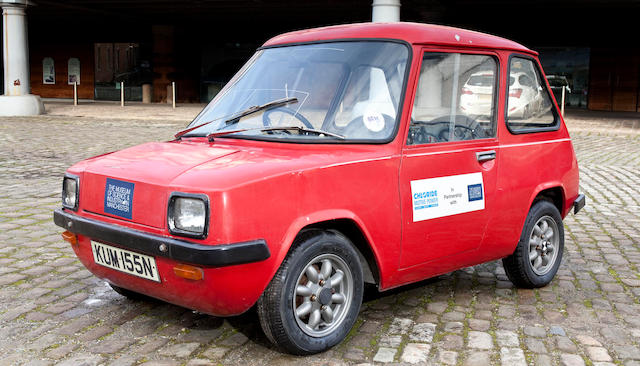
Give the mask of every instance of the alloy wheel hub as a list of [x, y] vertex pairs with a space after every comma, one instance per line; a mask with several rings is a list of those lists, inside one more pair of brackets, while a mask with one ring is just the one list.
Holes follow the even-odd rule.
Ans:
[[332, 301], [331, 302], [332, 293], [331, 289], [324, 287], [326, 288], [322, 288], [319, 292], [319, 295], [317, 295], [317, 300], [320, 304], [325, 305], [330, 305]]
[[557, 257], [558, 237], [558, 230], [557, 225], [553, 219], [548, 216], [544, 216], [537, 221], [531, 233], [529, 243], [529, 260], [532, 270], [539, 275], [543, 275], [549, 272], [555, 263]]
[[293, 310], [297, 324], [304, 333], [314, 337], [321, 337], [330, 333], [341, 324], [345, 317], [351, 300], [354, 283], [351, 272], [347, 264], [338, 256], [331, 254], [323, 254], [310, 261], [305, 267], [304, 271], [299, 275], [293, 299]]

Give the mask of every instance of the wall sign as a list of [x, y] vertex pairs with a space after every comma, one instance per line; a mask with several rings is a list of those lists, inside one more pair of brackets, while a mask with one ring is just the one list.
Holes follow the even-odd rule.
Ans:
[[55, 64], [53, 58], [49, 57], [45, 57], [42, 62], [43, 70], [43, 84], [49, 84], [47, 85], [55, 84], [56, 81], [55, 76]]
[[76, 82], [79, 86], [80, 84], [80, 62], [78, 58], [70, 58], [68, 61], [68, 84], [72, 86]]

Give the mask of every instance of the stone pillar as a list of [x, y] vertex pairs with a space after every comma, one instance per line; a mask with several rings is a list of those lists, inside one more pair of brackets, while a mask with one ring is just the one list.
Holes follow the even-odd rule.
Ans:
[[374, 0], [372, 6], [372, 22], [400, 22], [400, 0]]
[[175, 30], [173, 26], [168, 26], [152, 25], [153, 41], [153, 54], [152, 61], [154, 76], [152, 89], [153, 95], [153, 102], [170, 102], [170, 96], [166, 94], [170, 87], [172, 79], [176, 73], [175, 58]]
[[30, 82], [27, 29], [25, 8], [32, 3], [27, 0], [0, 0], [0, 5], [2, 9], [3, 24], [2, 35], [2, 48], [4, 63], [3, 67], [4, 77], [4, 95], [0, 96], [0, 116], [18, 116], [35, 115], [44, 113], [44, 107], [39, 96], [30, 95]]
[[144, 83], [143, 85], [142, 83], [142, 102], [143, 104], [147, 104], [151, 103], [152, 97], [152, 84], [148, 83]]

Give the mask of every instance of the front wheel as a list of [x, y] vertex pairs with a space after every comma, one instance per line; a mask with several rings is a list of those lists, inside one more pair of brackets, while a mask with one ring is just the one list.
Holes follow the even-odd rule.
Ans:
[[363, 288], [363, 276], [358, 254], [349, 240], [340, 233], [333, 231], [310, 231], [305, 233], [296, 241], [294, 249], [290, 252], [267, 288], [257, 303], [257, 308], [263, 330], [268, 338], [275, 344], [287, 352], [300, 355], [317, 353], [326, 350], [343, 340], [356, 321], [362, 300]]
[[556, 206], [547, 201], [538, 201], [532, 206], [526, 219], [521, 238], [513, 254], [503, 259], [503, 266], [508, 277], [516, 286], [526, 288], [535, 288], [545, 286], [552, 281], [561, 263], [564, 244], [564, 231], [561, 216]]

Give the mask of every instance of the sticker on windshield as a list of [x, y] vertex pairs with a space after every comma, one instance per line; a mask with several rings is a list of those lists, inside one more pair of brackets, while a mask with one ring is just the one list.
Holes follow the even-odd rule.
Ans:
[[385, 126], [384, 118], [380, 112], [374, 111], [367, 111], [363, 116], [363, 120], [365, 127], [369, 130], [373, 132], [379, 132], [383, 130]]
[[413, 214], [413, 222], [454, 215], [474, 211], [485, 209], [483, 180], [482, 173], [474, 173], [434, 178], [410, 181], [411, 187]]

